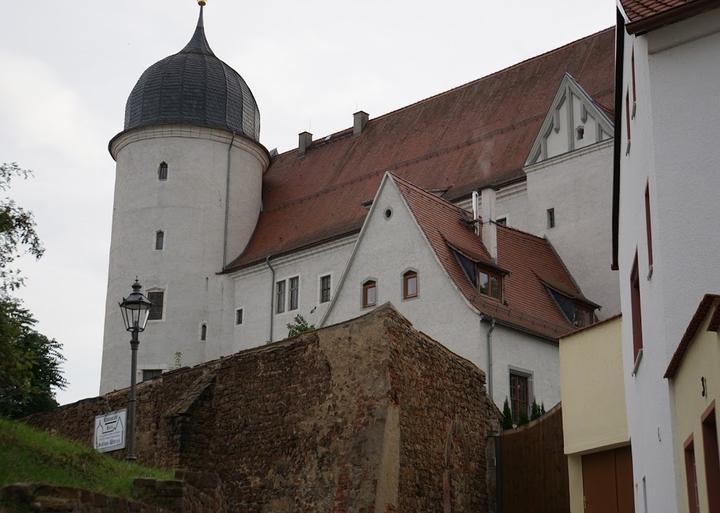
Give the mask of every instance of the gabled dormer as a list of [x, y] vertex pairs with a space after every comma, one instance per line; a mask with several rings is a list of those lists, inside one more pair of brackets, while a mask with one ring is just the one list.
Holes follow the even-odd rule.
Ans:
[[613, 125], [608, 115], [585, 91], [570, 74], [566, 73], [563, 78], [550, 108], [535, 140], [525, 164], [527, 166], [607, 140], [613, 139]]

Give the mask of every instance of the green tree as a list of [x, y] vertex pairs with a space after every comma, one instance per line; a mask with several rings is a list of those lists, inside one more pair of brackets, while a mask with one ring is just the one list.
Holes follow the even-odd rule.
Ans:
[[[60, 367], [64, 359], [60, 352], [61, 346], [57, 341], [49, 339], [35, 330], [36, 320], [18, 299], [11, 297], [9, 293], [23, 285], [23, 277], [19, 270], [13, 267], [14, 261], [26, 252], [40, 259], [44, 250], [35, 229], [35, 223], [32, 213], [20, 207], [9, 197], [0, 198], [0, 416], [19, 417], [57, 406], [53, 390], [67, 386]], [[2, 163], [0, 167], [0, 191], [8, 191], [13, 179], [31, 177], [31, 171], [20, 168], [16, 163]]]
[[513, 423], [511, 410], [509, 404], [508, 398], [506, 396], [503, 406], [501, 425], [504, 430], [513, 429]]
[[67, 386], [60, 367], [64, 359], [60, 351], [62, 346], [57, 341], [49, 339], [34, 329], [36, 321], [28, 310], [22, 307], [20, 302], [16, 299], [5, 296], [0, 298], [0, 415], [15, 418], [54, 408], [57, 404], [55, 400], [54, 390]]
[[521, 409], [519, 415], [519, 417], [517, 425], [520, 426], [526, 425], [529, 422], [528, 413], [525, 409]]
[[310, 324], [301, 314], [297, 314], [294, 318], [292, 323], [287, 323], [288, 333], [288, 337], [292, 337], [305, 332], [310, 331], [315, 329], [315, 326]]
[[[23, 278], [19, 270], [11, 266], [24, 251], [38, 258], [44, 253], [44, 249], [35, 229], [35, 222], [32, 213], [20, 207], [9, 197], [0, 198], [0, 294], [4, 295], [11, 291], [15, 290], [23, 284]], [[31, 171], [19, 167], [17, 163], [0, 163], [0, 191], [7, 191], [15, 178], [26, 178], [32, 175]]]
[[531, 408], [531, 411], [530, 420], [534, 420], [542, 416], [543, 414], [542, 408], [538, 404], [534, 398], [533, 401]]

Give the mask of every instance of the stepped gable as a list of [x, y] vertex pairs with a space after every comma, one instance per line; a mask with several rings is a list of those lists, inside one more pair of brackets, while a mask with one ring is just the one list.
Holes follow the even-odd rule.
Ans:
[[[547, 285], [592, 307], [597, 307], [592, 302], [586, 299], [550, 243], [545, 239], [505, 226], [497, 225], [498, 261], [492, 260], [480, 237], [468, 226], [469, 216], [464, 210], [398, 177], [392, 176], [411, 211], [443, 266], [457, 287], [470, 303], [480, 311], [501, 321], [549, 338], [555, 339], [576, 328], [563, 316], [547, 289]], [[454, 255], [451, 246], [472, 258], [504, 273], [503, 303], [478, 293], [469, 281]]]
[[370, 120], [359, 137], [354, 137], [350, 128], [314, 142], [302, 157], [295, 149], [279, 155], [264, 176], [263, 189], [264, 208], [253, 236], [245, 251], [228, 266], [228, 272], [259, 262], [269, 255], [278, 255], [359, 231], [367, 214], [363, 204], [374, 197], [384, 173], [390, 171], [427, 189], [449, 189], [444, 196], [450, 200], [462, 198], [478, 187], [524, 180], [522, 167], [565, 73], [570, 73], [605, 110], [612, 109], [614, 84], [614, 30], [607, 29], [506, 69], [390, 113]]

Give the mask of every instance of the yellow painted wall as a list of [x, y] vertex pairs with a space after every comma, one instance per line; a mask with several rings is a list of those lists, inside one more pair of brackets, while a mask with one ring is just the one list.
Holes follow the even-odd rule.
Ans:
[[561, 339], [560, 344], [560, 369], [565, 453], [569, 454], [590, 451], [623, 444], [629, 440], [626, 411], [621, 341], [621, 318], [616, 318]]
[[[693, 433], [700, 512], [708, 511], [707, 492], [705, 474], [701, 417], [714, 399], [717, 416], [720, 416], [720, 336], [715, 332], [708, 332], [707, 328], [712, 311], [706, 318], [689, 347], [675, 376], [671, 381], [671, 390], [673, 405], [673, 426], [676, 463], [675, 468], [679, 494], [679, 507], [681, 512], [688, 512], [687, 485], [685, 467], [684, 442]], [[701, 377], [705, 377], [707, 394], [704, 398], [701, 394]]]
[[621, 339], [621, 318], [614, 318], [560, 340], [560, 367], [564, 446], [568, 461], [571, 513], [582, 513], [584, 509], [582, 471], [582, 454], [626, 445], [629, 441], [624, 384]]

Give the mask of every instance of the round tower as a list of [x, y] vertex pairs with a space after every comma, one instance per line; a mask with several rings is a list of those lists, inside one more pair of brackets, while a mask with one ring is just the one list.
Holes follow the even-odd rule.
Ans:
[[142, 74], [127, 100], [124, 130], [110, 141], [109, 150], [116, 162], [116, 174], [100, 393], [128, 385], [130, 380], [129, 336], [124, 330], [117, 305], [137, 275], [154, 306], [138, 352], [138, 381], [179, 365], [193, 365], [223, 353], [232, 325], [233, 294], [231, 281], [218, 273], [244, 250], [253, 232], [261, 209], [263, 174], [270, 162], [267, 150], [259, 143], [260, 117], [255, 99], [241, 75], [214, 55], [205, 37], [202, 0], [197, 27], [189, 43], [181, 51], [152, 65]]

